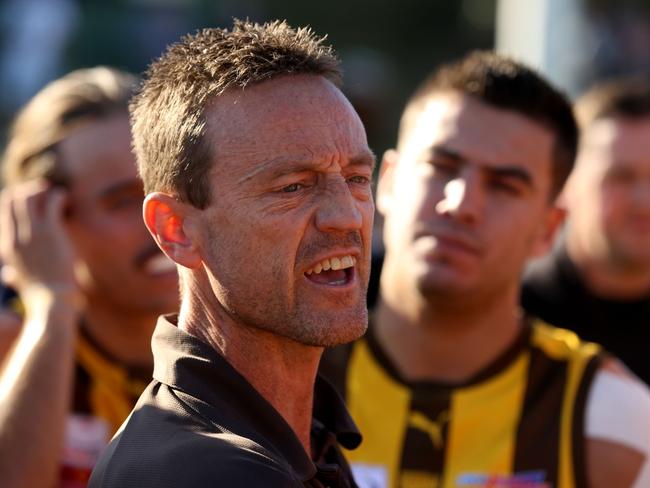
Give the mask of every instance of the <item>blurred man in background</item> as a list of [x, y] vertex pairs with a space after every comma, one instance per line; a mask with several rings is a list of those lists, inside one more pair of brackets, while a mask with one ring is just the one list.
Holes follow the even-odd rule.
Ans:
[[626, 79], [600, 84], [588, 91], [576, 104], [576, 113], [581, 130], [581, 141], [575, 168], [567, 183], [564, 198], [569, 218], [568, 226], [551, 254], [530, 266], [525, 277], [522, 300], [525, 310], [551, 323], [576, 331], [582, 338], [600, 343], [621, 359], [646, 383], [650, 383], [650, 363], [648, 356], [650, 345], [650, 84], [648, 80]]
[[[440, 69], [411, 98], [402, 117], [397, 148], [384, 155], [377, 196], [377, 208], [385, 216], [384, 238], [386, 249], [378, 301], [366, 338], [328, 355], [322, 369], [340, 386], [365, 440], [350, 456], [359, 485], [368, 487], [471, 486], [523, 486], [539, 488], [610, 487], [648, 486], [649, 422], [650, 394], [615, 362], [606, 358], [597, 345], [581, 342], [573, 333], [536, 322], [522, 315], [518, 304], [521, 272], [528, 258], [546, 252], [564, 213], [553, 203], [573, 165], [579, 133], [567, 100], [530, 69], [498, 55], [478, 52]], [[612, 416], [624, 422], [611, 423]]]
[[130, 148], [130, 133], [127, 105], [136, 81], [131, 75], [103, 67], [76, 71], [46, 86], [21, 111], [14, 122], [3, 161], [4, 189], [0, 198], [0, 254], [3, 280], [16, 291], [25, 316], [22, 329], [0, 374], [0, 477], [3, 487], [83, 487], [101, 449], [131, 409], [152, 374], [151, 335], [158, 314], [178, 310], [177, 274], [171, 262], [159, 251], [142, 222], [143, 189]]

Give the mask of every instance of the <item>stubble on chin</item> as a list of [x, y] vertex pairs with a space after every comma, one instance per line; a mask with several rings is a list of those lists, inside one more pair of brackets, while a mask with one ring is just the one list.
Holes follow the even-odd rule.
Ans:
[[304, 327], [297, 333], [295, 333], [293, 338], [299, 342], [306, 345], [320, 347], [331, 347], [351, 342], [358, 339], [364, 335], [368, 326], [368, 313], [364, 303], [363, 308], [342, 314], [338, 317], [334, 314], [330, 317], [324, 317], [304, 323]]

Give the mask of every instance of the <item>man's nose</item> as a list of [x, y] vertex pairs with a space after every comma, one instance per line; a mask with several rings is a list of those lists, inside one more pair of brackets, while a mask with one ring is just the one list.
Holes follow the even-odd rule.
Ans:
[[479, 220], [483, 211], [484, 201], [484, 196], [478, 176], [479, 175], [465, 174], [460, 175], [456, 178], [447, 182], [444, 187], [443, 197], [436, 205], [436, 211], [442, 215], [447, 215], [467, 223], [473, 223]]
[[315, 215], [315, 223], [317, 228], [323, 232], [360, 230], [363, 224], [363, 215], [360, 208], [360, 203], [353, 195], [346, 181], [342, 178], [329, 182], [323, 196]]

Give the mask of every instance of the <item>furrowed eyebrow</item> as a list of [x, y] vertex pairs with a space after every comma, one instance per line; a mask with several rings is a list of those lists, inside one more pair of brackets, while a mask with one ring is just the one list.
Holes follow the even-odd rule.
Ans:
[[510, 166], [505, 166], [503, 167], [490, 167], [485, 169], [491, 176], [499, 178], [507, 178], [514, 179], [518, 180], [531, 188], [533, 184], [532, 178], [529, 172], [525, 170], [518, 167]]
[[[242, 183], [252, 179], [260, 173], [269, 172], [274, 176], [282, 176], [282, 175], [306, 170], [310, 165], [304, 162], [305, 158], [295, 157], [297, 156], [282, 156], [267, 160], [248, 173], [241, 177], [238, 181], [238, 183]], [[281, 169], [277, 168], [279, 165]]]
[[[313, 154], [298, 155], [281, 156], [265, 162], [249, 173], [238, 180], [238, 184], [251, 179], [260, 173], [267, 172], [274, 177], [279, 177], [290, 174], [308, 171], [313, 171], [317, 168], [317, 164], [313, 162]], [[374, 170], [376, 163], [376, 158], [373, 152], [369, 150], [352, 157], [349, 161], [349, 165], [354, 166], [367, 166]]]
[[349, 166], [365, 166], [369, 167], [373, 172], [377, 164], [376, 163], [377, 159], [375, 154], [370, 150], [361, 153], [351, 158], [349, 162]]
[[462, 155], [450, 149], [446, 148], [442, 146], [433, 146], [430, 151], [432, 157], [441, 157], [449, 159], [459, 163], [464, 162], [465, 160]]

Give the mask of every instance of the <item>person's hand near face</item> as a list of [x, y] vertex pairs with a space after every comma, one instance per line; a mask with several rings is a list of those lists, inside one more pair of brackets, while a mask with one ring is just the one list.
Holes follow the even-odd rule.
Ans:
[[53, 304], [70, 307], [76, 312], [81, 310], [82, 297], [74, 275], [74, 249], [66, 231], [64, 214], [66, 203], [66, 190], [43, 181], [30, 181], [3, 191], [0, 197], [0, 254], [3, 263], [2, 278], [6, 284], [16, 290], [23, 304], [27, 316]]

